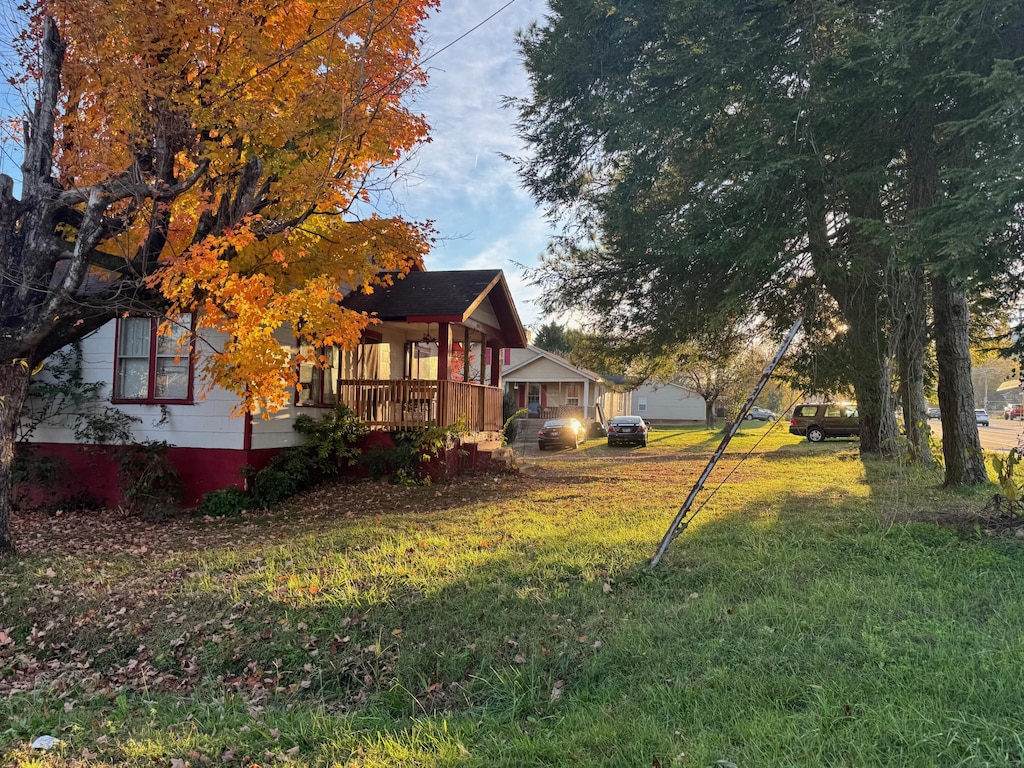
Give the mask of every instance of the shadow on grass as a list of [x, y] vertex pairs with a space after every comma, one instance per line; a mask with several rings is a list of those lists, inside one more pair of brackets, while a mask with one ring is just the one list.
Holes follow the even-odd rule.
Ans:
[[[1006, 760], [1020, 716], [1024, 647], [1007, 639], [1024, 635], [1024, 617], [1012, 584], [1024, 573], [1020, 554], [918, 528], [893, 534], [878, 524], [878, 507], [901, 477], [870, 462], [836, 460], [850, 451], [838, 445], [776, 448], [770, 468], [706, 507], [653, 573], [645, 567], [675, 510], [651, 499], [685, 493], [685, 470], [661, 488], [646, 470], [653, 462], [689, 467], [698, 457], [653, 455], [637, 462], [597, 462], [579, 479], [561, 462], [544, 477], [476, 481], [409, 491], [394, 488], [393, 507], [349, 514], [354, 497], [328, 488], [311, 520], [285, 519], [312, 503], [308, 497], [265, 520], [272, 535], [262, 541], [193, 532], [192, 551], [179, 551], [175, 582], [145, 557], [125, 581], [137, 598], [117, 625], [139, 629], [123, 638], [178, 674], [194, 663], [202, 678], [187, 694], [141, 686], [122, 704], [106, 703], [128, 739], [139, 737], [155, 711], [187, 698], [199, 732], [225, 731], [215, 707], [206, 715], [203, 700], [255, 702], [256, 710], [241, 708], [231, 752], [257, 761], [283, 744], [295, 745], [312, 765], [352, 759], [383, 764], [464, 765], [667, 765], [684, 751], [693, 764], [907, 765]], [[109, 718], [62, 708], [56, 694], [32, 728], [91, 748]], [[51, 604], [38, 586], [39, 569], [6, 571], [39, 606], [30, 623], [85, 616], [74, 585], [55, 582], [61, 600]], [[64, 647], [39, 648], [40, 655], [73, 659], [70, 648], [99, 641], [106, 624], [75, 626], [62, 624]], [[170, 732], [158, 755], [172, 758], [179, 743]], [[626, 486], [601, 469], [633, 470]], [[14, 723], [27, 717], [19, 702], [7, 703]], [[30, 624], [19, 621], [15, 634], [22, 651]], [[783, 477], [775, 459], [799, 462]], [[94, 554], [81, 554], [83, 580]], [[58, 574], [75, 564], [48, 561]]]

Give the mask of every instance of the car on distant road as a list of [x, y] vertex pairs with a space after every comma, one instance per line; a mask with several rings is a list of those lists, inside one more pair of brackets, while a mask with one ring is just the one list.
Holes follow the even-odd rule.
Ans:
[[987, 427], [990, 425], [988, 413], [983, 409], [975, 409], [975, 414], [976, 422], [979, 426], [983, 426]]
[[554, 447], [567, 447], [576, 448], [587, 439], [586, 429], [576, 418], [561, 418], [545, 421], [538, 433], [538, 447], [541, 451]]
[[927, 409], [927, 417], [930, 419], [941, 419], [941, 414], [940, 410], [938, 406], [929, 406]]
[[1008, 404], [1004, 409], [1004, 419], [1009, 420], [1013, 420], [1021, 418], [1024, 418], [1024, 405], [1018, 404]]
[[859, 436], [860, 428], [859, 414], [855, 403], [801, 403], [794, 408], [789, 430], [791, 434], [805, 436], [811, 442], [821, 442], [829, 437], [842, 437]]
[[745, 419], [749, 420], [772, 421], [776, 419], [776, 414], [770, 410], [755, 406], [750, 409], [746, 415]]
[[611, 419], [608, 424], [607, 445], [631, 444], [646, 447], [648, 443], [649, 427], [640, 416], [618, 416]]

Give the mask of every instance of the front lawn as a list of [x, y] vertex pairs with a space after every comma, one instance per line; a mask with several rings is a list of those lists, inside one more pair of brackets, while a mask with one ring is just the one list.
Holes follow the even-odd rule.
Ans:
[[[854, 440], [815, 445], [757, 424], [743, 430], [707, 487], [722, 487], [652, 573], [645, 566], [720, 436], [702, 429], [656, 430], [646, 450], [612, 449], [593, 441], [583, 449], [542, 456], [521, 475], [477, 476], [435, 486], [339, 485], [321, 488], [267, 513], [220, 521], [176, 521], [160, 526], [103, 516], [22, 516], [14, 522], [20, 558], [0, 562], [0, 763], [17, 765], [294, 766], [873, 766], [1008, 765], [1024, 760], [1024, 550], [1014, 536], [988, 536], [983, 520], [970, 523], [995, 488], [959, 494], [940, 491], [941, 474], [859, 459]], [[28, 742], [44, 734], [60, 740], [51, 751], [31, 750]], [[736, 461], [761, 440], [745, 463]]]

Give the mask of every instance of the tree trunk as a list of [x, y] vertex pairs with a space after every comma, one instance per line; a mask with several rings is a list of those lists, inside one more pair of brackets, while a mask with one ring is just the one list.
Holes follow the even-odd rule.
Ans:
[[898, 428], [895, 418], [890, 387], [891, 373], [890, 366], [880, 361], [872, 361], [871, 365], [866, 365], [862, 375], [855, 373], [853, 379], [860, 419], [860, 453], [865, 454], [873, 454], [885, 456], [893, 456], [898, 435]]
[[919, 269], [908, 269], [901, 277], [899, 291], [904, 310], [903, 317], [899, 319], [897, 336], [901, 402], [904, 418], [909, 455], [912, 462], [931, 465], [933, 460], [930, 443], [930, 430], [925, 402], [925, 359], [927, 340], [927, 324], [925, 314], [925, 295], [926, 285], [923, 272]]
[[988, 480], [974, 413], [974, 392], [971, 377], [971, 363], [968, 327], [969, 311], [964, 290], [945, 276], [934, 276], [932, 280], [932, 288], [938, 380], [938, 392], [943, 434], [943, 454], [945, 462], [945, 486], [975, 485]]
[[705, 399], [705, 423], [707, 429], [712, 430], [715, 428], [715, 418], [714, 411], [715, 399]]
[[0, 366], [0, 407], [0, 556], [13, 554], [15, 550], [10, 525], [12, 506], [12, 471], [19, 424], [28, 386], [30, 372], [27, 364], [15, 363]]

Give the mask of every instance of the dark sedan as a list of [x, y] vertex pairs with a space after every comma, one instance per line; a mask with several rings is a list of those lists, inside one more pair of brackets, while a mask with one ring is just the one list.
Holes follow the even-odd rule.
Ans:
[[630, 444], [646, 447], [648, 443], [649, 427], [640, 416], [619, 416], [610, 420], [608, 427], [607, 442], [608, 446], [623, 444]]
[[540, 450], [545, 450], [550, 447], [566, 447], [577, 448], [579, 444], [586, 441], [586, 430], [580, 422], [574, 418], [551, 419], [544, 423], [538, 434], [538, 446]]

